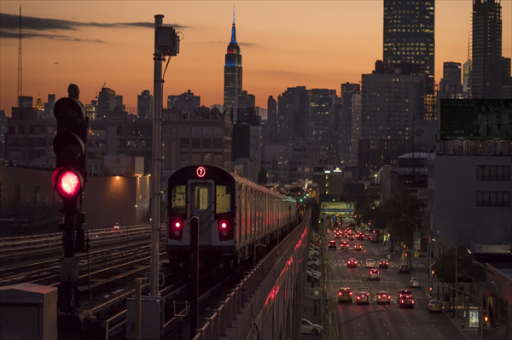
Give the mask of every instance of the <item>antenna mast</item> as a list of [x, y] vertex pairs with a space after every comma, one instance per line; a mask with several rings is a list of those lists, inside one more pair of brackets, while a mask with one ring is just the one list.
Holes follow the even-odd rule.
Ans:
[[17, 97], [18, 108], [20, 105], [20, 98], [22, 95], [22, 33], [21, 12], [21, 6], [20, 4], [19, 17], [19, 40], [18, 61], [18, 75]]

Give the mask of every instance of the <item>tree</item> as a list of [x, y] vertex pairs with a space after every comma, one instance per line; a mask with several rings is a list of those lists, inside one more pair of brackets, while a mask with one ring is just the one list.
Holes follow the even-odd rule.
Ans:
[[[448, 252], [440, 255], [432, 267], [436, 276], [443, 282], [452, 284], [455, 283], [455, 248], [451, 248]], [[457, 282], [466, 282], [470, 279], [471, 261], [471, 256], [465, 247], [459, 246], [457, 249]]]

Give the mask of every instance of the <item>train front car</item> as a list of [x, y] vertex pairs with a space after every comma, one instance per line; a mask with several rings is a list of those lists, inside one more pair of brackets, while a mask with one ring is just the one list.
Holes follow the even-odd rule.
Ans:
[[190, 245], [191, 238], [190, 229], [190, 218], [197, 216], [199, 220], [199, 237], [200, 261], [205, 266], [228, 262], [232, 260], [230, 256], [236, 253], [235, 230], [235, 198], [236, 182], [233, 176], [222, 168], [206, 166], [187, 166], [176, 171], [168, 180], [168, 204], [167, 249], [170, 265], [185, 269], [189, 267], [191, 250]]

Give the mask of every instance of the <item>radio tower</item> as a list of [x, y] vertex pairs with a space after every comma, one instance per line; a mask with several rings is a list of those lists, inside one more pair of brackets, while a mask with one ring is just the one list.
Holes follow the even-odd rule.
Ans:
[[18, 61], [18, 80], [17, 93], [18, 99], [17, 97], [18, 108], [20, 105], [20, 98], [22, 95], [22, 36], [21, 15], [21, 6], [20, 4], [19, 21], [19, 40]]

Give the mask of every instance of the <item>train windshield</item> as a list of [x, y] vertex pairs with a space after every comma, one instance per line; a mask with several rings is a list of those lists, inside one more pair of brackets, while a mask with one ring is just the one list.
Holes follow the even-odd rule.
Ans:
[[180, 186], [173, 186], [172, 190], [171, 209], [172, 213], [179, 214], [185, 214], [186, 212], [186, 187], [187, 186], [184, 185]]
[[230, 188], [225, 186], [217, 185], [216, 188], [216, 212], [217, 214], [222, 213], [226, 213], [230, 211], [231, 197], [231, 192]]

